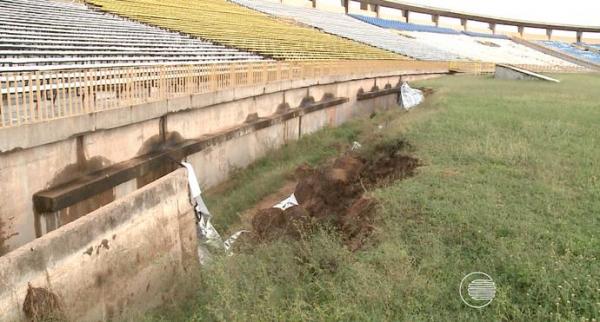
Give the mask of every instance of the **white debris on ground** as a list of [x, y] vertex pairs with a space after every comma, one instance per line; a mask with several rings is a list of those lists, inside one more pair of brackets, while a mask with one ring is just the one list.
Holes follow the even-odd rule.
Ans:
[[187, 169], [189, 191], [190, 193], [190, 200], [193, 206], [196, 215], [198, 243], [198, 255], [201, 265], [207, 264], [210, 260], [211, 252], [224, 252], [228, 255], [232, 255], [231, 248], [233, 244], [243, 233], [248, 231], [243, 230], [235, 233], [224, 242], [218, 232], [211, 223], [211, 215], [201, 195], [201, 191], [193, 166], [187, 162], [181, 162], [180, 164]]
[[401, 87], [399, 104], [406, 110], [409, 110], [423, 102], [424, 98], [423, 92], [420, 90], [411, 88], [405, 81]]
[[351, 148], [351, 151], [356, 151], [362, 148], [362, 146], [359, 142], [355, 141], [354, 141]]
[[272, 207], [274, 208], [278, 208], [285, 211], [287, 209], [296, 206], [300, 205], [299, 204], [296, 198], [294, 193], [292, 193], [287, 199], [283, 200]]

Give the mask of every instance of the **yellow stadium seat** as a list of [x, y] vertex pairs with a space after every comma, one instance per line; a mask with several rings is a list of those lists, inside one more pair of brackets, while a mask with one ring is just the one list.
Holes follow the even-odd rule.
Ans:
[[387, 60], [408, 60], [409, 58], [384, 50], [376, 48], [322, 32], [316, 29], [269, 16], [224, 0], [204, 0], [200, 1], [184, 0], [159, 1], [155, 0], [85, 0], [89, 4], [94, 5], [103, 10], [159, 27], [181, 32], [222, 44], [281, 60], [364, 60], [368, 59]]

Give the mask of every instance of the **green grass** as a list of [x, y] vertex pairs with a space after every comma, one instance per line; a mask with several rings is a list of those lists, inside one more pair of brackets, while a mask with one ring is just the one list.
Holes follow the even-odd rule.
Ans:
[[206, 193], [206, 201], [210, 208], [212, 213], [219, 214], [212, 219], [215, 227], [220, 230], [226, 230], [237, 222], [241, 213], [266, 196], [282, 188], [286, 180], [292, 180], [294, 170], [303, 163], [312, 166], [317, 165], [337, 155], [342, 151], [348, 148], [355, 139], [369, 127], [370, 123], [359, 119], [347, 123], [337, 128], [325, 128], [316, 135], [305, 136], [301, 140], [288, 143], [283, 148], [269, 152], [265, 157], [260, 159], [247, 168], [235, 171], [230, 180], [217, 188], [210, 190]]
[[[424, 105], [409, 113], [392, 113], [354, 122], [337, 129], [330, 129], [287, 146], [236, 175], [229, 189], [211, 195], [208, 202], [222, 230], [234, 224], [240, 212], [270, 192], [299, 164], [306, 161], [317, 164], [337, 153], [331, 147], [357, 139], [366, 145], [382, 139], [403, 136], [415, 146], [415, 154], [425, 162], [417, 176], [370, 192], [380, 200], [376, 232], [365, 249], [353, 254], [343, 247], [335, 232], [324, 230], [299, 241], [281, 240], [270, 244], [246, 245], [235, 256], [218, 259], [200, 272], [198, 293], [188, 303], [152, 315], [149, 320], [312, 321], [497, 321], [573, 321], [600, 319], [600, 77], [589, 75], [557, 75], [564, 82], [557, 84], [528, 81], [501, 81], [484, 77], [458, 76], [420, 82], [438, 91]], [[463, 276], [472, 271], [483, 271], [492, 276], [498, 288], [496, 298], [489, 306], [479, 310], [466, 307], [459, 298], [458, 287]], [[385, 122], [387, 126], [378, 135], [376, 126]]]

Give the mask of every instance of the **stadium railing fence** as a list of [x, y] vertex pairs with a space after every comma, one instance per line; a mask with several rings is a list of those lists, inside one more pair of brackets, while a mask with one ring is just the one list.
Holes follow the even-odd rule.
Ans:
[[189, 95], [209, 93], [243, 86], [264, 85], [274, 82], [320, 78], [330, 76], [357, 76], [375, 73], [402, 73], [408, 71], [416, 73], [438, 70], [456, 70], [472, 73], [484, 73], [493, 71], [494, 64], [477, 62], [444, 62], [385, 60], [381, 61], [349, 61], [261, 62], [222, 64], [188, 65], [135, 66], [123, 68], [82, 68], [19, 72], [0, 72], [0, 127], [11, 127], [115, 109]]

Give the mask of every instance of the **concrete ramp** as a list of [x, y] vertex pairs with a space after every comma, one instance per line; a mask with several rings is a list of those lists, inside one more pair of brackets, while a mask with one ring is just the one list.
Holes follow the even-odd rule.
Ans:
[[497, 64], [495, 71], [495, 79], [522, 80], [540, 80], [553, 82], [557, 83], [561, 82], [559, 80], [546, 76], [527, 70], [520, 68], [508, 65], [501, 64]]

